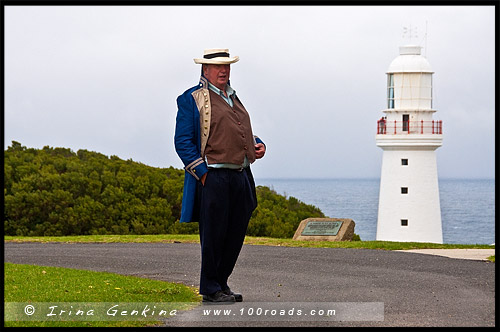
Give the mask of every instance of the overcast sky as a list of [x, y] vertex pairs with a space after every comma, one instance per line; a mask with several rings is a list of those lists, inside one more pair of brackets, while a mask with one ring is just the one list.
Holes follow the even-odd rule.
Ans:
[[[399, 55], [399, 45], [420, 44], [433, 70], [434, 119], [443, 121], [443, 145], [437, 151], [439, 178], [494, 178], [495, 94], [495, 6], [219, 6], [215, 7], [193, 6], [110, 6], [5, 6], [5, 116], [4, 149], [14, 140], [28, 147], [65, 147], [74, 150], [85, 149], [136, 161], [155, 167], [184, 167], [175, 152], [173, 141], [177, 96], [199, 82], [200, 68], [192, 59], [202, 57], [204, 48], [229, 48], [232, 56], [239, 55], [241, 60], [231, 66], [231, 83], [250, 114], [254, 133], [263, 139], [267, 147], [266, 156], [253, 165], [256, 178], [380, 178], [382, 151], [375, 143], [376, 123], [386, 105], [386, 72], [392, 60]], [[416, 36], [403, 38], [403, 27], [411, 27]]]

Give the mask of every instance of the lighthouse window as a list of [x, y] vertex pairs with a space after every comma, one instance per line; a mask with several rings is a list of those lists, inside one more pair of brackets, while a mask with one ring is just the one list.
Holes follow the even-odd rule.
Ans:
[[431, 94], [431, 98], [430, 96], [431, 100], [431, 108], [432, 110], [432, 105], [433, 101], [432, 96], [432, 75], [431, 78], [431, 92], [430, 90]]
[[408, 194], [408, 187], [401, 187], [401, 194]]
[[401, 219], [401, 226], [408, 226], [408, 220], [406, 219]]
[[387, 82], [388, 90], [388, 108], [390, 109], [394, 109], [395, 105], [394, 104], [394, 75], [392, 74], [388, 74], [388, 84]]
[[401, 159], [401, 165], [406, 166], [408, 165], [408, 159]]

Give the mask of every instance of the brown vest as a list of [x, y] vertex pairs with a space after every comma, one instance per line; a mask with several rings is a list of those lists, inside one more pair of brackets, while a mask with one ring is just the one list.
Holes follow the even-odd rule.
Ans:
[[244, 163], [245, 154], [251, 164], [255, 161], [255, 143], [251, 127], [250, 118], [244, 107], [237, 98], [232, 97], [233, 103], [233, 108], [219, 95], [211, 90], [209, 90], [210, 95], [211, 107], [210, 131], [206, 146], [205, 153], [208, 164], [223, 163], [228, 163], [240, 165]]

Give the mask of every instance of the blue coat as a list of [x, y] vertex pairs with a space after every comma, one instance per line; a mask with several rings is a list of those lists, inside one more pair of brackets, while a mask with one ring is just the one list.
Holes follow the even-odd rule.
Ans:
[[[176, 124], [174, 140], [176, 151], [185, 166], [185, 173], [182, 204], [180, 222], [198, 222], [197, 217], [198, 213], [194, 212], [197, 183], [208, 170], [204, 152], [207, 140], [210, 133], [210, 125], [211, 107], [208, 89], [208, 82], [204, 76], [201, 76], [199, 84], [187, 90], [177, 98], [177, 104], [178, 110], [176, 118]], [[255, 137], [255, 143], [263, 143], [256, 135]]]

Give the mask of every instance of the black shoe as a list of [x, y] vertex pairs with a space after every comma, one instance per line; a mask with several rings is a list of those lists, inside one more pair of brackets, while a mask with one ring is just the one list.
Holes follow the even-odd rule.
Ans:
[[218, 291], [213, 294], [207, 295], [203, 295], [203, 302], [235, 302], [235, 296], [226, 293], [222, 291]]
[[236, 302], [242, 302], [243, 300], [242, 294], [240, 294], [232, 292], [230, 288], [227, 288], [227, 289], [223, 291], [226, 295], [230, 295], [234, 296]]

